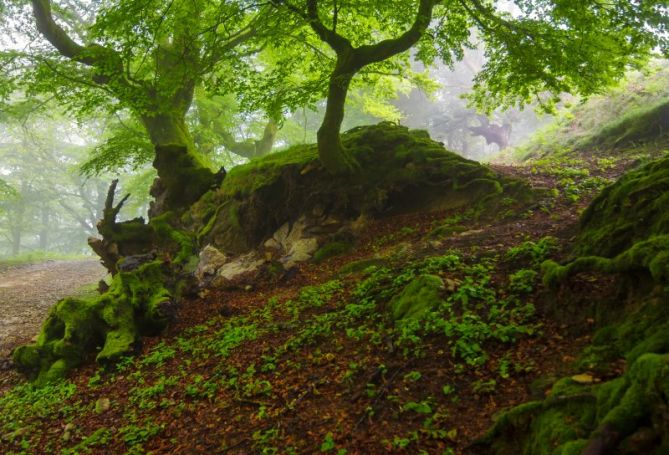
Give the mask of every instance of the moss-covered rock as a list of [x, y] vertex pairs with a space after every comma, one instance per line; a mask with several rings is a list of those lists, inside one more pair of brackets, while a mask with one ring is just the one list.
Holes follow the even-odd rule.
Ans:
[[579, 256], [588, 255], [602, 256], [611, 258], [631, 248], [636, 242], [649, 239], [653, 235], [669, 234], [669, 160], [669, 156], [648, 164], [625, 174], [614, 184], [606, 188], [590, 205], [583, 215], [581, 221], [581, 229], [578, 236], [574, 253]]
[[344, 147], [353, 153], [360, 167], [356, 174], [332, 176], [319, 163], [316, 145], [299, 146], [267, 156], [231, 170], [218, 190], [208, 193], [184, 215], [183, 222], [197, 231], [201, 244], [210, 244], [227, 253], [240, 254], [258, 246], [281, 226], [296, 220], [302, 215], [332, 217], [342, 220], [353, 220], [362, 215], [376, 217], [413, 211], [467, 207], [494, 210], [500, 200], [512, 198], [525, 203], [533, 194], [526, 185], [504, 179], [487, 167], [445, 150], [441, 144], [431, 140], [427, 133], [388, 123], [357, 128], [342, 135]]
[[351, 242], [343, 241], [332, 241], [322, 246], [314, 253], [313, 257], [313, 261], [317, 263], [323, 262], [323, 261], [332, 257], [344, 254], [351, 250], [353, 246]]
[[426, 315], [431, 311], [436, 309], [443, 300], [441, 294], [445, 288], [444, 283], [441, 278], [435, 275], [426, 274], [419, 276], [413, 280], [397, 295], [390, 301], [389, 308], [393, 320], [398, 321], [409, 319], [420, 319]]

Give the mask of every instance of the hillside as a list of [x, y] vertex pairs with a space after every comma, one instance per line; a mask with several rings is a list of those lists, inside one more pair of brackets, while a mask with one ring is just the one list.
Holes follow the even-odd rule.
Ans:
[[[619, 199], [647, 187], [639, 177], [652, 171], [650, 195], [663, 190], [667, 163], [632, 173], [599, 196], [579, 223], [579, 215], [604, 186], [614, 181], [628, 166], [629, 160], [607, 161], [607, 167], [588, 156], [562, 167], [562, 158], [517, 167], [496, 165], [476, 172], [504, 182], [526, 181], [526, 192], [537, 195], [522, 202], [506, 196], [483, 209], [472, 210], [472, 203], [397, 214], [391, 210], [366, 221], [353, 235], [324, 243], [312, 259], [279, 271], [271, 260], [265, 270], [204, 288], [179, 305], [174, 322], [158, 337], [143, 338], [134, 354], [109, 365], [84, 364], [65, 379], [37, 388], [5, 372], [0, 400], [0, 442], [4, 452], [83, 453], [391, 453], [520, 453], [551, 453], [558, 445], [578, 453], [596, 433], [618, 403], [658, 396], [640, 376], [638, 362], [657, 364], [646, 352], [661, 354], [669, 347], [663, 340], [664, 311], [657, 311], [668, 275], [663, 266], [667, 248], [655, 243], [650, 255], [633, 254], [637, 242], [662, 238], [669, 228], [664, 216], [648, 231], [639, 230], [614, 249], [605, 236], [593, 243], [592, 233], [602, 231], [601, 221], [621, 218], [615, 236], [644, 220], [664, 215], [662, 199], [636, 213], [614, 211]], [[261, 188], [277, 188], [275, 181], [312, 169], [302, 154], [296, 159], [275, 158], [235, 172], [238, 176], [250, 172], [257, 176], [242, 193], [223, 188], [207, 198], [205, 205], [229, 207], [228, 194], [240, 205], [275, 195]], [[668, 434], [635, 414], [624, 435], [636, 441], [641, 433], [656, 446]], [[214, 241], [213, 232], [231, 232], [207, 215], [199, 238]], [[576, 252], [613, 258], [572, 262], [565, 270], [547, 259], [566, 263]], [[256, 220], [240, 210], [235, 227]], [[642, 318], [646, 333], [629, 332]], [[489, 433], [495, 415], [526, 402], [498, 419]], [[643, 307], [629, 317], [625, 304]], [[207, 210], [195, 207], [189, 223]], [[662, 404], [653, 405], [653, 415], [662, 414]], [[573, 413], [584, 413], [584, 420], [574, 420]], [[636, 196], [625, 204], [643, 204]], [[630, 280], [645, 286], [625, 287]], [[652, 377], [666, 378], [653, 368]], [[296, 163], [299, 169], [281, 172]], [[638, 448], [624, 453], [647, 453]]]
[[558, 114], [556, 121], [538, 132], [525, 144], [500, 157], [504, 161], [521, 162], [545, 158], [608, 157], [630, 159], [647, 156], [653, 152], [665, 148], [669, 142], [669, 66], [663, 61], [654, 64], [644, 73], [633, 73], [616, 88], [612, 89], [574, 105], [568, 104]]

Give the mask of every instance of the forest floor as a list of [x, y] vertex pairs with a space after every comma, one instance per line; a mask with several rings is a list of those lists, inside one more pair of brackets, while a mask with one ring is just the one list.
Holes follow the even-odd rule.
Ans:
[[61, 298], [83, 292], [90, 292], [97, 286], [97, 282], [104, 277], [106, 272], [97, 259], [65, 261], [48, 261], [40, 263], [20, 265], [0, 270], [0, 369], [3, 365], [3, 360], [7, 359], [10, 349], [19, 343], [25, 343], [37, 334], [50, 308]]
[[[519, 284], [520, 290], [510, 291], [509, 278], [524, 270], [535, 269], [544, 258], [564, 259], [577, 228], [579, 215], [602, 186], [621, 173], [627, 162], [608, 165], [584, 160], [577, 164], [523, 167], [493, 166], [500, 173], [529, 181], [533, 187], [546, 189], [546, 200], [523, 213], [496, 220], [473, 220], [457, 212], [419, 213], [372, 221], [351, 252], [317, 264], [303, 263], [290, 275], [255, 283], [252, 289], [208, 290], [182, 305], [176, 321], [160, 338], [146, 339], [139, 354], [106, 371], [93, 364], [77, 370], [69, 382], [50, 388], [47, 395], [26, 389], [1, 395], [19, 380], [12, 373], [0, 371], [0, 407], [13, 410], [1, 428], [15, 430], [0, 436], [0, 449], [7, 451], [122, 453], [279, 453], [463, 453], [489, 427], [495, 413], [543, 393], [548, 379], [581, 372], [572, 370], [571, 363], [590, 340], [591, 320], [555, 321], [546, 310], [545, 293], [536, 273]], [[412, 270], [437, 274], [451, 287], [449, 301], [460, 310], [447, 325], [454, 333], [448, 338], [442, 333], [396, 332], [364, 299], [378, 299], [378, 283], [401, 283]], [[393, 271], [346, 275], [340, 271], [349, 263], [387, 258]], [[584, 296], [606, 292], [608, 282], [582, 282]], [[437, 226], [458, 227], [452, 234], [436, 237], [432, 234]], [[92, 267], [81, 284], [100, 277]]]

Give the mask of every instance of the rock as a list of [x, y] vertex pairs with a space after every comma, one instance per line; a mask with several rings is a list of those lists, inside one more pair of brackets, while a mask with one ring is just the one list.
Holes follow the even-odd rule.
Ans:
[[241, 277], [258, 272], [261, 267], [265, 264], [265, 260], [256, 252], [252, 251], [229, 261], [219, 268], [211, 282], [211, 285], [215, 287], [225, 287], [240, 279]]
[[95, 408], [96, 413], [100, 414], [109, 410], [111, 403], [109, 398], [101, 398], [96, 401]]
[[291, 224], [287, 222], [283, 225], [264, 243], [264, 247], [269, 250], [274, 251], [280, 257], [279, 262], [287, 269], [291, 268], [297, 263], [309, 260], [317, 250], [320, 243], [319, 238], [329, 231], [336, 232], [341, 226], [340, 222], [332, 218], [309, 218], [303, 215], [298, 220]]
[[412, 281], [397, 295], [390, 301], [390, 309], [392, 317], [396, 321], [404, 319], [420, 319], [425, 316], [428, 312], [434, 309], [442, 302], [441, 293], [444, 289], [444, 284], [440, 277], [433, 275], [420, 275]]
[[287, 254], [278, 260], [284, 265], [284, 268], [288, 269], [296, 265], [297, 263], [309, 260], [317, 250], [319, 245], [317, 238], [309, 238], [305, 239], [301, 239], [293, 243]]
[[223, 253], [211, 245], [206, 245], [201, 251], [199, 255], [199, 261], [197, 269], [195, 273], [197, 279], [201, 282], [207, 278], [216, 275], [217, 271], [228, 261], [228, 257]]

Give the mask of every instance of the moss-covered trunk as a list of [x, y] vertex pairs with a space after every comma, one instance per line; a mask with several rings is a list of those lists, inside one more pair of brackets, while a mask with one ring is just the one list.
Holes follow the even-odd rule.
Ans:
[[216, 183], [216, 175], [201, 162], [196, 155], [193, 141], [185, 122], [185, 113], [177, 112], [142, 117], [142, 121], [155, 148], [155, 157], [153, 165], [159, 175], [154, 185], [151, 192], [155, 199], [151, 212], [151, 217], [170, 211], [175, 211], [179, 212], [194, 202]]

